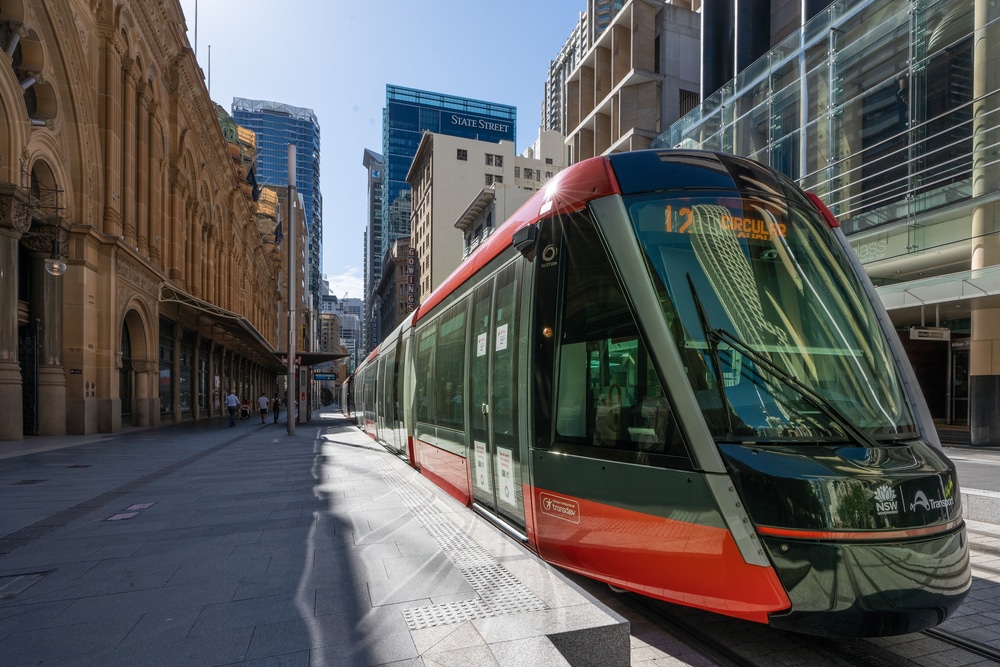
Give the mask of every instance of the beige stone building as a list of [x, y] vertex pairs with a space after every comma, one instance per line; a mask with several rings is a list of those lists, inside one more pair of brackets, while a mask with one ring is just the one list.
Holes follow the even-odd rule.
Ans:
[[[485, 237], [566, 164], [564, 137], [555, 131], [545, 131], [531, 148], [521, 155], [515, 154], [514, 143], [505, 141], [494, 143], [425, 131], [406, 179], [411, 188], [410, 246], [417, 257], [417, 305], [456, 269], [473, 244]], [[500, 211], [490, 219], [490, 229], [479, 228], [478, 240], [472, 242], [466, 214], [485, 187], [491, 191], [489, 211]]]
[[224, 135], [187, 36], [179, 1], [3, 0], [0, 11], [0, 403], [9, 407], [0, 421], [0, 441], [18, 440], [29, 434], [117, 432], [124, 426], [206, 418], [220, 414], [222, 394], [230, 388], [249, 398], [274, 389], [282, 367], [275, 353], [277, 329], [275, 250], [259, 232], [240, 161]]

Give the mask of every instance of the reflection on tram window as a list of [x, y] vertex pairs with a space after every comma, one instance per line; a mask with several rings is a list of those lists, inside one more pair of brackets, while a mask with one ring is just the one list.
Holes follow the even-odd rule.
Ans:
[[621, 452], [637, 452], [636, 462], [648, 462], [638, 454], [666, 454], [687, 457], [670, 403], [598, 236], [591, 231], [574, 230], [566, 233], [565, 289], [560, 345], [555, 417], [557, 440], [569, 444], [586, 446], [592, 455], [620, 457]]
[[881, 330], [873, 312], [866, 304], [864, 290], [821, 220], [814, 212], [802, 211], [778, 198], [745, 197], [725, 192], [695, 196], [641, 195], [625, 203], [658, 290], [664, 317], [672, 323], [673, 336], [712, 434], [718, 438], [844, 439], [844, 422], [855, 423], [874, 435], [904, 434], [915, 429], [900, 377], [885, 338], [871, 333]]
[[418, 339], [416, 363], [417, 379], [415, 412], [417, 421], [455, 429], [464, 429], [464, 390], [466, 335], [466, 301], [462, 301], [451, 308], [439, 319], [421, 331]]

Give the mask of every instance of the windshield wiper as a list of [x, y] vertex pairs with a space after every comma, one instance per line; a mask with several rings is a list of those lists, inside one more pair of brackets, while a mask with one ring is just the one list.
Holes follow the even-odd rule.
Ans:
[[782, 369], [769, 359], [749, 346], [733, 334], [722, 328], [715, 328], [706, 330], [707, 336], [713, 340], [716, 347], [720, 341], [737, 350], [760, 366], [765, 368], [785, 385], [794, 389], [840, 427], [847, 434], [854, 437], [866, 447], [875, 448], [880, 445], [866, 432], [855, 424], [841, 411], [821, 395], [786, 371]]
[[721, 401], [721, 408], [726, 417], [727, 429], [727, 434], [732, 436], [733, 430], [732, 417], [725, 389], [724, 378], [718, 348], [718, 339], [712, 335], [713, 330], [709, 322], [707, 315], [694, 284], [691, 274], [687, 272], [686, 276], [703, 332], [711, 354], [713, 362], [714, 373]]

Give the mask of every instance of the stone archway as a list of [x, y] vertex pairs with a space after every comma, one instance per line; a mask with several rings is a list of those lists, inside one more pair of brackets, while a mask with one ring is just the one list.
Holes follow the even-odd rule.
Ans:
[[158, 420], [158, 412], [157, 399], [154, 391], [158, 374], [158, 365], [155, 358], [150, 359], [149, 330], [138, 310], [130, 308], [124, 316], [121, 327], [119, 348], [116, 354], [116, 363], [119, 374], [119, 395], [122, 427], [133, 426], [154, 426]]

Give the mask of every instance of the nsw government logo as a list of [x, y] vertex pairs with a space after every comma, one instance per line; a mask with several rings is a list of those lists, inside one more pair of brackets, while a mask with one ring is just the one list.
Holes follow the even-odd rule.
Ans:
[[875, 490], [874, 495], [876, 509], [879, 516], [898, 514], [899, 510], [899, 504], [897, 500], [896, 492], [889, 485], [884, 485]]

